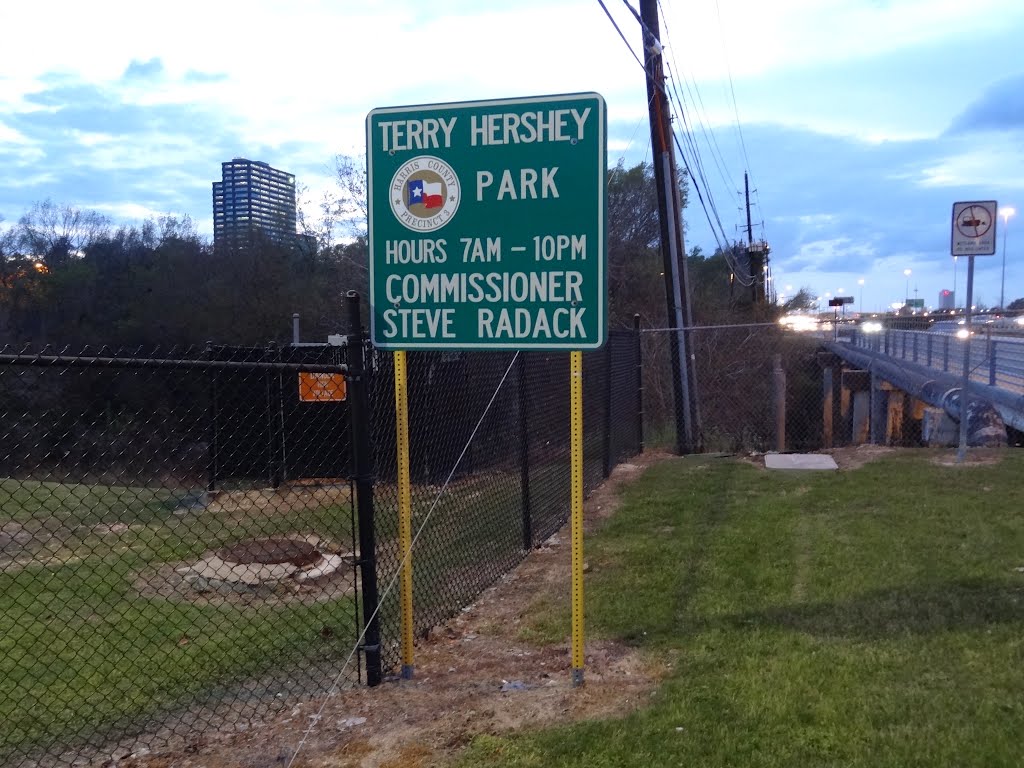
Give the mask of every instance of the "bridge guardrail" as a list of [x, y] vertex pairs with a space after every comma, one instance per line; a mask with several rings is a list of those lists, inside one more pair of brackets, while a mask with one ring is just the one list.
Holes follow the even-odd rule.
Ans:
[[[954, 335], [927, 331], [889, 330], [876, 333], [854, 332], [849, 340], [852, 345], [894, 358], [916, 363], [938, 371], [960, 374], [962, 370], [965, 340]], [[1024, 339], [1001, 336], [996, 333], [984, 332], [972, 338], [970, 348], [971, 380], [1016, 393], [1024, 393]]]

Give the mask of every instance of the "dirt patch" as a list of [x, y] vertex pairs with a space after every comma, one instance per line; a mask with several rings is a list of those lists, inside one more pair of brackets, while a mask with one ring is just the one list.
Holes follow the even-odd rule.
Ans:
[[956, 449], [949, 449], [937, 455], [932, 459], [932, 463], [943, 466], [977, 466], [994, 465], [1002, 462], [1011, 448], [1001, 447], [1003, 448], [968, 448], [963, 463], [958, 460]]
[[35, 519], [22, 523], [12, 521], [5, 523], [0, 528], [0, 573], [18, 571], [30, 565], [38, 563], [50, 563], [63, 564], [70, 561], [74, 555], [65, 548], [66, 543], [75, 536], [75, 531], [55, 518]]
[[205, 553], [198, 561], [166, 563], [138, 572], [134, 582], [137, 592], [147, 598], [157, 597], [206, 605], [235, 604], [275, 605], [292, 603], [313, 604], [353, 594], [356, 590], [358, 582], [353, 553], [327, 539], [313, 535], [303, 536], [295, 535], [235, 542], [218, 550]]
[[348, 505], [352, 500], [351, 490], [348, 484], [320, 485], [304, 485], [299, 482], [276, 489], [217, 491], [209, 492], [198, 506], [214, 513], [224, 513], [244, 519], [251, 519], [253, 511], [276, 515], [321, 508], [329, 504]]
[[[94, 764], [139, 768], [208, 768], [284, 766], [306, 734], [296, 766], [352, 767], [429, 766], [444, 763], [479, 734], [494, 734], [585, 719], [624, 715], [645, 703], [668, 667], [619, 643], [590, 640], [586, 644], [585, 686], [573, 689], [570, 680], [571, 660], [568, 642], [538, 646], [524, 639], [533, 606], [567, 603], [570, 579], [570, 547], [567, 528], [551, 538], [456, 617], [417, 639], [414, 680], [391, 680], [373, 689], [361, 687], [341, 690], [330, 698], [299, 703], [281, 718], [237, 725], [215, 733], [193, 733], [191, 741], [172, 751], [130, 755], [131, 750]], [[592, 530], [616, 511], [620, 487], [664, 456], [651, 453], [619, 466], [608, 481], [592, 493], [585, 505], [585, 528]]]
[[895, 453], [899, 449], [892, 447], [870, 444], [857, 445], [831, 449], [823, 452], [831, 455], [840, 470], [850, 470], [859, 468], [870, 462]]
[[832, 456], [841, 470], [856, 469], [871, 461], [898, 453], [912, 452], [916, 455], [930, 458], [931, 463], [943, 466], [979, 466], [996, 464], [1002, 461], [1010, 449], [1006, 448], [969, 448], [964, 462], [958, 462], [956, 448], [937, 449], [933, 448], [902, 448], [865, 444], [865, 445], [845, 447], [824, 451]]
[[[848, 446], [813, 452], [831, 456], [838, 466], [840, 471], [856, 469], [870, 462], [891, 454], [901, 449], [892, 447], [869, 444], [854, 446]], [[745, 462], [761, 469], [765, 469], [765, 454], [753, 453], [744, 456], [737, 455], [736, 460]]]
[[35, 538], [32, 532], [26, 529], [24, 525], [16, 522], [8, 522], [0, 526], [0, 554], [14, 553], [19, 552], [27, 546]]
[[[869, 444], [854, 446], [848, 446], [825, 450], [820, 452], [829, 455], [834, 459], [840, 470], [855, 470], [872, 461], [902, 452], [913, 452], [918, 455], [929, 456], [932, 463], [944, 466], [979, 466], [999, 463], [1005, 456], [1009, 448], [970, 448], [963, 463], [958, 462], [956, 449], [913, 448], [902, 448]], [[752, 454], [742, 459], [763, 468], [764, 464], [764, 456], [759, 454]]]

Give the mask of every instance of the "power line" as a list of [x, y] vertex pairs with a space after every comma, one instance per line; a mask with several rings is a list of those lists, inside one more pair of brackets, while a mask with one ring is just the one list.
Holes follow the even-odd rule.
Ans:
[[[667, 46], [670, 53], [673, 74], [677, 71], [682, 78], [687, 91], [690, 95], [692, 104], [695, 100], [699, 105], [697, 116], [706, 140], [716, 157], [716, 165], [717, 159], [721, 161], [720, 171], [722, 171], [723, 179], [728, 186], [727, 178], [732, 176], [728, 169], [725, 159], [718, 144], [715, 132], [709, 125], [705, 129], [705, 122], [701, 117], [701, 112], [707, 111], [700, 89], [695, 79], [687, 77], [685, 70], [681, 69], [677, 64], [674, 51], [674, 46]], [[671, 33], [668, 23], [667, 17], [662, 7], [662, 14], [665, 18], [665, 35], [667, 41]], [[725, 166], [724, 171], [721, 166]]]
[[751, 169], [745, 145], [735, 92], [733, 79], [729, 59], [727, 42], [724, 31], [724, 26], [721, 15], [719, 0], [715, 0], [716, 15], [718, 21], [720, 36], [722, 40], [723, 57], [725, 61], [730, 91], [740, 145], [744, 159], [746, 169], [750, 174]]
[[[681, 99], [677, 94], [675, 99], [663, 83], [655, 83], [655, 88], [664, 95], [667, 104], [674, 104], [685, 127], [684, 138], [690, 147], [693, 160], [692, 164], [688, 159], [676, 130], [672, 129], [672, 137], [691, 184], [698, 198], [713, 236], [720, 251], [727, 252], [724, 243], [728, 243], [728, 237], [725, 232], [703, 168], [699, 150], [696, 145], [693, 132], [689, 127]], [[640, 24], [645, 35], [660, 50], [665, 50], [661, 40], [651, 32], [638, 13], [627, 0], [622, 1]], [[598, 1], [605, 13], [635, 58], [639, 59], [605, 4], [602, 0]], [[649, 71], [646, 77], [651, 80]], [[692, 169], [697, 167], [697, 173]]]
[[644, 69], [644, 65], [634, 50], [605, 4], [603, 0], [598, 0], [598, 2], [602, 8], [615, 29], [618, 33], [629, 50], [640, 66]]
[[[702, 115], [702, 110], [707, 111], [695, 80], [691, 86], [690, 81], [675, 62], [674, 47], [669, 44], [670, 31], [666, 22], [664, 37], [665, 46], [672, 51], [671, 58], [674, 68], [670, 67], [670, 71], [673, 75], [671, 82], [672, 93], [669, 98], [675, 105], [685, 129], [684, 138], [690, 149], [693, 168], [697, 168], [695, 176], [691, 169], [691, 178], [701, 199], [699, 186], [702, 184], [707, 195], [710, 214], [706, 211], [706, 216], [719, 249], [724, 252], [729, 239], [722, 224], [720, 213], [704, 168], [704, 164], [696, 140], [696, 135], [687, 118], [689, 111], [685, 107], [685, 100], [680, 93], [677, 81], [680, 75], [683, 79], [683, 83], [689, 93], [694, 115], [725, 185], [729, 187], [728, 174], [724, 167], [726, 163], [714, 136], [714, 131], [710, 130]], [[662, 6], [662, 15], [666, 15]], [[700, 109], [695, 105], [700, 102]]]
[[[714, 232], [714, 224], [712, 228], [717, 241], [719, 231], [724, 240], [728, 241], [721, 220], [717, 205], [711, 192], [711, 188], [705, 172], [701, 155], [696, 143], [693, 132], [687, 120], [687, 111], [677, 102], [681, 101], [676, 93], [675, 102], [684, 130], [684, 139], [689, 147], [694, 166], [697, 170], [700, 182], [708, 194], [708, 201], [718, 227], [718, 232]], [[681, 155], [683, 151], [675, 131], [673, 131], [674, 136]]]

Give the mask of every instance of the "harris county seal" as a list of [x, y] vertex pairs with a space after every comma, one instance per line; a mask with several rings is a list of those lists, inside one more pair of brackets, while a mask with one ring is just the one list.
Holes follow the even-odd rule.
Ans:
[[416, 232], [428, 232], [440, 229], [454, 217], [461, 199], [461, 189], [458, 177], [450, 165], [435, 156], [418, 156], [407, 161], [396, 171], [389, 187], [389, 202], [395, 217], [407, 228]]

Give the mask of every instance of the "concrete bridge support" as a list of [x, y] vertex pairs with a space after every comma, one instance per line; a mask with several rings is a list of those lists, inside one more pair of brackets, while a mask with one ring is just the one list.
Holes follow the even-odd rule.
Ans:
[[[824, 443], [826, 447], [850, 441], [857, 443], [868, 441], [877, 444], [917, 443], [920, 429], [920, 440], [926, 445], [949, 445], [950, 426], [958, 424], [960, 417], [960, 378], [951, 373], [929, 369], [908, 360], [895, 361], [881, 352], [834, 343], [818, 355], [824, 376], [823, 421], [825, 426]], [[1024, 396], [1002, 391], [993, 386], [972, 382], [968, 406], [968, 446], [1007, 445], [1007, 422], [1020, 430], [1024, 427]], [[940, 408], [945, 412], [946, 418], [936, 411]]]

